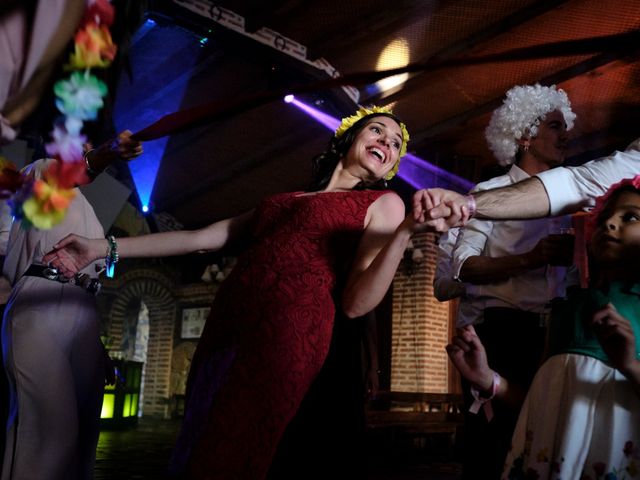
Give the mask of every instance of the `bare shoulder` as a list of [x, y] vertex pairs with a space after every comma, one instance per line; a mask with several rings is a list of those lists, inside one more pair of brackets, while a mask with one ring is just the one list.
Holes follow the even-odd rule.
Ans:
[[371, 216], [372, 220], [393, 223], [398, 223], [405, 217], [405, 206], [403, 201], [397, 193], [390, 191], [380, 196], [369, 208], [369, 213]]

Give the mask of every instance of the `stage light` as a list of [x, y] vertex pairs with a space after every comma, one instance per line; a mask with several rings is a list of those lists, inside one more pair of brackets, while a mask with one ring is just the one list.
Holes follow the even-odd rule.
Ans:
[[[381, 71], [396, 68], [403, 67], [409, 64], [410, 60], [410, 50], [408, 41], [404, 38], [397, 38], [390, 42], [381, 53], [376, 64], [376, 70]], [[383, 94], [387, 91], [399, 86], [406, 82], [409, 77], [409, 73], [404, 73], [384, 78], [375, 83], [374, 87], [378, 92]]]
[[326, 127], [331, 130], [336, 130], [340, 124], [340, 121], [329, 115], [294, 98], [290, 103], [300, 109], [320, 123]]
[[147, 205], [143, 205], [142, 208], [142, 212], [147, 213], [149, 212], [149, 207]]
[[293, 102], [295, 98], [294, 95], [290, 94], [288, 96], [287, 94], [284, 98], [285, 103], [289, 103]]
[[[149, 125], [168, 112], [179, 110], [192, 75], [191, 71], [202, 54], [201, 47], [208, 42], [207, 37], [195, 35], [185, 30], [166, 26], [148, 19], [136, 32], [131, 40], [129, 54], [132, 71], [131, 75], [124, 73], [120, 75], [118, 91], [114, 108], [114, 120], [118, 132], [128, 129], [134, 132]], [[149, 207], [154, 186], [169, 137], [165, 137], [144, 143], [144, 154], [128, 163], [141, 206]], [[155, 85], [146, 73], [155, 70], [184, 73], [167, 74], [167, 80]], [[163, 55], [147, 56], [149, 51], [163, 52]]]

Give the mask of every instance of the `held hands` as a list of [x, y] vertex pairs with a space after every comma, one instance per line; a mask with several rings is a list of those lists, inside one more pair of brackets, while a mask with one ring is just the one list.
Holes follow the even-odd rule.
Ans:
[[413, 197], [413, 216], [416, 223], [424, 225], [423, 231], [429, 229], [440, 232], [446, 231], [450, 228], [463, 225], [469, 220], [470, 216], [468, 201], [468, 197], [449, 190], [436, 188], [432, 189], [422, 189], [417, 191]]
[[130, 160], [137, 157], [143, 153], [142, 142], [132, 139], [132, 131], [126, 130], [119, 134], [112, 142], [112, 147], [120, 157], [125, 160]]
[[105, 253], [107, 248], [106, 240], [102, 239], [90, 239], [73, 234], [70, 234], [55, 245], [53, 250], [49, 252], [43, 257], [42, 261], [57, 269], [63, 275], [67, 278], [71, 278], [81, 270], [95, 260], [102, 257]]
[[491, 389], [493, 381], [493, 373], [488, 364], [485, 350], [472, 325], [468, 325], [458, 330], [458, 333], [452, 338], [452, 343], [446, 346], [447, 354], [456, 368], [465, 379], [471, 383], [473, 387], [480, 391], [486, 391]]
[[603, 349], [607, 355], [613, 367], [617, 369], [624, 375], [629, 378], [640, 379], [640, 361], [636, 359], [636, 352], [635, 337], [630, 322], [619, 314], [613, 305], [609, 303], [605, 307], [594, 314], [592, 321], [592, 327]]

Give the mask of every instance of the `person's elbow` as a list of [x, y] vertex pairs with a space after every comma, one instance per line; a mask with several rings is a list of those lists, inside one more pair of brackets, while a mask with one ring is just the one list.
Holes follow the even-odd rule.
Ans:
[[343, 295], [341, 308], [343, 313], [347, 318], [354, 319], [362, 316], [368, 313], [373, 309], [366, 305], [362, 298], [360, 298], [352, 292], [347, 289]]
[[433, 283], [433, 292], [434, 296], [438, 301], [443, 302], [451, 300], [462, 296], [465, 292], [465, 288], [464, 284], [451, 278], [452, 279], [436, 279]]
[[344, 302], [342, 308], [343, 313], [346, 317], [350, 319], [354, 319], [363, 316], [368, 313], [371, 309], [366, 309], [354, 302]]

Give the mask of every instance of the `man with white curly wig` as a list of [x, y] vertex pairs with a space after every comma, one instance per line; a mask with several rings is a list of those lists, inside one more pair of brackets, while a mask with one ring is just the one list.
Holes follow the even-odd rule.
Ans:
[[[509, 380], [511, 392], [518, 392], [505, 403], [493, 402], [492, 415], [480, 406], [500, 388], [500, 378], [479, 379], [464, 390], [466, 403], [471, 412], [465, 417], [465, 446], [463, 478], [499, 478], [522, 402], [542, 358], [546, 334], [545, 320], [552, 298], [564, 296], [566, 266], [572, 263], [573, 236], [560, 232], [570, 227], [570, 220], [567, 216], [554, 219], [495, 221], [473, 219], [461, 230], [452, 255], [452, 268], [455, 278], [472, 285], [463, 301], [469, 310], [480, 313], [476, 318], [460, 317], [468, 323], [474, 323], [477, 334], [485, 346], [489, 363], [502, 375], [502, 389]], [[573, 127], [575, 116], [565, 91], [537, 84], [530, 86], [516, 86], [509, 90], [502, 105], [494, 111], [485, 133], [490, 148], [501, 165], [511, 167], [507, 173], [477, 185], [473, 192], [510, 185], [561, 165], [564, 161], [567, 142], [567, 131]]]

